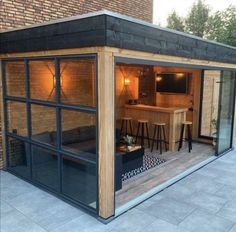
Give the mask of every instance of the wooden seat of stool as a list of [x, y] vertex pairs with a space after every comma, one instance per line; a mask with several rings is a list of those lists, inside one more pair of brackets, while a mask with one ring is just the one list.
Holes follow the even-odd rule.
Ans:
[[192, 122], [190, 121], [185, 121], [181, 124], [188, 125], [192, 125]]
[[130, 117], [123, 117], [120, 119], [124, 120], [128, 120], [126, 121], [131, 120], [133, 119]]
[[138, 120], [139, 123], [148, 123], [150, 121], [146, 120]]
[[161, 126], [165, 126], [167, 124], [165, 123], [160, 122], [156, 122], [152, 124], [154, 125]]
[[[137, 120], [138, 124], [138, 127], [136, 135], [135, 143], [137, 143], [137, 140], [139, 136], [140, 125], [141, 127], [141, 146], [144, 147], [144, 140], [147, 139], [148, 143], [148, 147], [150, 147], [150, 141], [149, 136], [148, 125], [149, 121], [144, 119], [139, 119]], [[146, 130], [146, 137], [145, 137], [144, 133], [145, 135], [145, 128]]]

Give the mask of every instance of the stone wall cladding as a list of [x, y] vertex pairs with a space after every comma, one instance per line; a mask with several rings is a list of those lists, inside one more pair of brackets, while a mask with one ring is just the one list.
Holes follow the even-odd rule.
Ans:
[[70, 1], [60, 0], [3, 0], [0, 3], [0, 31], [13, 28], [40, 23], [51, 20], [65, 17], [79, 15], [106, 9], [112, 11], [147, 21], [152, 23], [153, 7], [153, 0], [132, 0], [128, 1], [116, 0], [111, 1], [105, 0], [72, 0]]

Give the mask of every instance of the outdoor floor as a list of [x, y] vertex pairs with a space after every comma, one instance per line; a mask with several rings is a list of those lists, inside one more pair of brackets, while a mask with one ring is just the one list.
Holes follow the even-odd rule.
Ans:
[[191, 232], [236, 232], [236, 151], [233, 151], [206, 166], [175, 184], [119, 217], [107, 225], [103, 224], [94, 218], [47, 193], [37, 188], [6, 172], [1, 171], [1, 232], [41, 232], [45, 231], [62, 232], [98, 232], [102, 231], [121, 232]]
[[[151, 190], [153, 188], [167, 181], [190, 168], [204, 161], [213, 156], [215, 153], [213, 146], [199, 143], [193, 143], [193, 149], [190, 154], [188, 150], [187, 144], [184, 144], [182, 150], [174, 152], [168, 151], [167, 152], [163, 151], [162, 155], [160, 155], [159, 151], [155, 150], [148, 154], [161, 159], [165, 159], [167, 161], [163, 163], [146, 171], [135, 176], [127, 180], [122, 183], [122, 189], [116, 192], [116, 209], [128, 202]], [[145, 149], [145, 151], [149, 151], [149, 149]]]

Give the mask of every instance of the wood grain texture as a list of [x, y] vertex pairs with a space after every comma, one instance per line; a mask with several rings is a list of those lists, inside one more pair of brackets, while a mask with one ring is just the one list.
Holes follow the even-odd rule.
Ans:
[[115, 105], [114, 96], [115, 93], [114, 88], [114, 63], [112, 53], [108, 52], [98, 52], [98, 99], [99, 127], [99, 171], [98, 175], [99, 181], [99, 216], [103, 218], [108, 218], [114, 215], [114, 153], [115, 149], [114, 145], [115, 141], [114, 134], [115, 129], [114, 124], [114, 103]]
[[144, 52], [125, 49], [121, 49], [113, 47], [101, 46], [95, 46], [93, 47], [76, 48], [68, 49], [49, 50], [41, 51], [36, 51], [20, 53], [14, 53], [0, 54], [0, 58], [5, 58], [28, 57], [46, 56], [61, 55], [83, 54], [90, 53], [96, 53], [104, 50], [108, 52], [113, 52], [115, 57], [123, 57], [136, 59], [140, 59], [152, 61], [169, 62], [178, 64], [199, 65], [211, 67], [224, 68], [230, 68], [235, 69], [235, 64], [231, 63], [218, 62], [214, 61], [195, 59], [187, 58], [176, 56], [165, 55], [157, 54], [149, 52]]

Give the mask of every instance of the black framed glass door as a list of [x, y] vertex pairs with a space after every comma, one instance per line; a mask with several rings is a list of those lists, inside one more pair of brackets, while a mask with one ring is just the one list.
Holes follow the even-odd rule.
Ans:
[[217, 136], [217, 145], [216, 154], [219, 155], [230, 149], [232, 147], [233, 125], [234, 116], [235, 96], [235, 91], [236, 85], [235, 72], [229, 71], [222, 71], [221, 76], [220, 83], [220, 87], [219, 108], [218, 115]]

